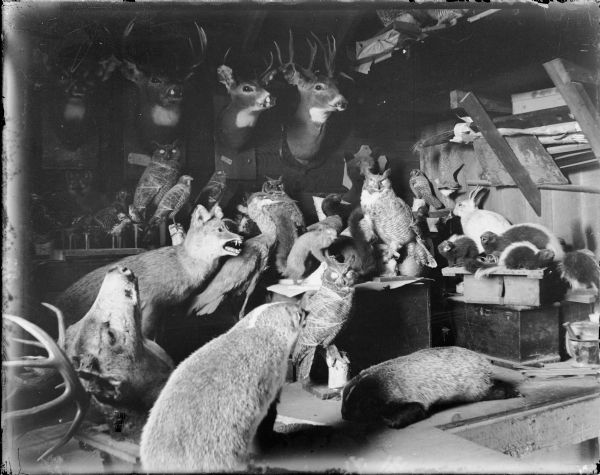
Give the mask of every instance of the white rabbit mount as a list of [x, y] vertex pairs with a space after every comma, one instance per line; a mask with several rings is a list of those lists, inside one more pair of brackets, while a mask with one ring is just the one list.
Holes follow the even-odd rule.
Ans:
[[461, 225], [464, 234], [475, 241], [480, 253], [484, 251], [480, 238], [483, 233], [487, 231], [491, 231], [497, 234], [503, 233], [511, 224], [507, 219], [498, 213], [492, 211], [479, 209], [477, 205], [477, 197], [483, 197], [481, 193], [485, 188], [478, 186], [468, 194], [468, 198], [456, 203], [452, 213], [461, 218]]

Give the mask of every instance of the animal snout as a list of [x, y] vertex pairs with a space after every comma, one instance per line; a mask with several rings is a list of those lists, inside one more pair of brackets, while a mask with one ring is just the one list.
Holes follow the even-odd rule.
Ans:
[[98, 374], [100, 373], [100, 364], [98, 359], [96, 356], [89, 354], [85, 354], [78, 357], [79, 363], [78, 371], [87, 373]]
[[337, 109], [338, 111], [342, 111], [346, 110], [348, 106], [348, 102], [344, 97], [340, 95], [335, 98], [330, 104], [331, 107]]
[[183, 87], [180, 85], [174, 85], [170, 87], [167, 90], [166, 94], [168, 98], [173, 99], [181, 99], [183, 96]]

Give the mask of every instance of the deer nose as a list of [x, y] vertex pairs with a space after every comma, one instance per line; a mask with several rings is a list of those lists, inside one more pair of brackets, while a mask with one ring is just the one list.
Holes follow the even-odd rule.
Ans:
[[333, 107], [339, 111], [345, 111], [348, 106], [348, 101], [342, 96], [338, 96], [330, 103], [331, 107]]
[[183, 87], [179, 85], [174, 85], [167, 90], [167, 96], [170, 98], [174, 98], [178, 99], [183, 97]]

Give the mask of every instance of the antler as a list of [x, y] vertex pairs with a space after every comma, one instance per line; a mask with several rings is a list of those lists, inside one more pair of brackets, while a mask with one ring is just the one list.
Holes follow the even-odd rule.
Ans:
[[279, 69], [282, 70], [289, 66], [294, 66], [294, 50], [292, 30], [290, 28], [289, 33], [289, 40], [288, 45], [289, 53], [289, 57], [288, 61], [284, 64], [282, 57], [281, 50], [277, 41], [273, 41], [276, 49], [277, 57], [279, 64]]
[[[9, 419], [35, 415], [48, 410], [63, 403], [72, 397], [77, 405], [77, 413], [65, 435], [54, 445], [39, 457], [38, 461], [51, 454], [68, 442], [82, 423], [90, 403], [89, 395], [83, 387], [68, 358], [63, 351], [45, 331], [26, 319], [13, 315], [3, 314], [3, 318], [17, 325], [34, 337], [38, 341], [17, 339], [12, 339], [27, 345], [39, 347], [45, 349], [48, 354], [48, 358], [29, 359], [24, 358], [16, 360], [3, 361], [2, 366], [9, 368], [56, 368], [65, 381], [65, 391], [55, 399], [31, 408], [8, 412], [4, 414], [4, 418]], [[64, 341], [64, 324], [60, 310], [47, 304], [43, 304], [55, 312], [59, 323], [59, 341]]]
[[269, 55], [269, 60], [266, 69], [259, 75], [258, 79], [261, 84], [265, 85], [269, 83], [273, 78], [277, 72], [279, 68], [273, 68], [274, 58], [273, 54], [270, 50]]
[[335, 37], [332, 35], [327, 35], [327, 48], [315, 33], [311, 31], [311, 34], [315, 39], [323, 52], [324, 60], [324, 65], [326, 73], [329, 77], [333, 77], [335, 69], [335, 58], [337, 49]]
[[205, 32], [203, 28], [198, 25], [197, 22], [193, 22], [195, 27], [198, 35], [199, 43], [199, 48], [200, 49], [196, 50], [190, 37], [188, 39], [192, 52], [192, 56], [199, 59], [191, 66], [190, 70], [193, 71], [204, 62], [207, 45], [207, 37]]

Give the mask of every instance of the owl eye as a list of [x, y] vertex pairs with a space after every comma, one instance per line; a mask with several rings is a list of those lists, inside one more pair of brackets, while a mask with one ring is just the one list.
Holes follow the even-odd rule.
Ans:
[[159, 154], [164, 155], [166, 152], [167, 151], [163, 149], [159, 149], [158, 152]]
[[336, 272], [331, 272], [330, 276], [333, 278], [338, 278], [339, 276], [340, 275]]
[[176, 154], [177, 153], [177, 149], [172, 149], [171, 152], [172, 154]]

